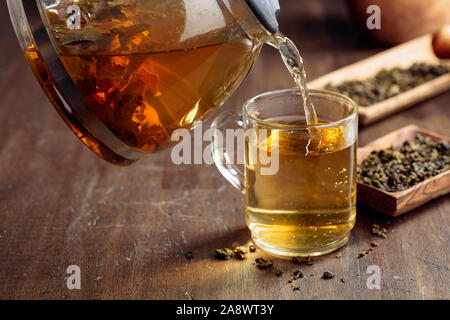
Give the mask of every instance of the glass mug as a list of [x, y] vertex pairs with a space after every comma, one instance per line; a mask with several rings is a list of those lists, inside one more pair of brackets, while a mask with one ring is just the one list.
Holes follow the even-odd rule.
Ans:
[[[241, 116], [228, 113], [220, 113], [214, 120], [211, 126], [213, 130], [213, 158], [220, 172], [230, 183], [244, 193], [246, 208], [246, 223], [251, 232], [253, 242], [263, 250], [276, 255], [285, 256], [317, 256], [336, 250], [348, 241], [350, 232], [354, 226], [356, 215], [356, 161], [358, 120], [357, 115], [357, 105], [350, 99], [337, 93], [323, 90], [310, 90], [310, 96], [317, 113], [319, 121], [318, 125], [306, 125], [300, 94], [296, 88], [265, 93], [255, 97], [244, 104]], [[242, 127], [245, 156], [245, 173], [230, 161], [235, 157], [222, 147], [217, 136], [223, 132], [230, 121]]]

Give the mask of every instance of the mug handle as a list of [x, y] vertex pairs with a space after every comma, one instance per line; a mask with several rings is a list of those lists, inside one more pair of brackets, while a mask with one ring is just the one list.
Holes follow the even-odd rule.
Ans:
[[[219, 114], [213, 121], [211, 125], [212, 133], [211, 139], [212, 147], [212, 154], [215, 164], [220, 172], [226, 180], [243, 193], [245, 189], [245, 175], [233, 162], [235, 161], [226, 161], [231, 159], [225, 150], [223, 142], [224, 132], [226, 126], [229, 122], [236, 124], [240, 127], [243, 127], [242, 116], [232, 112], [226, 111]], [[220, 134], [220, 138], [217, 136]]]

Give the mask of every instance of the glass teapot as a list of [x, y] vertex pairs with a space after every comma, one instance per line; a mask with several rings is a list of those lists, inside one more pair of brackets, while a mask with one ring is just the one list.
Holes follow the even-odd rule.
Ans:
[[170, 134], [177, 128], [190, 128], [194, 121], [205, 118], [215, 108], [221, 105], [237, 87], [249, 71], [259, 54], [264, 37], [278, 30], [276, 17], [279, 7], [277, 0], [7, 0], [10, 14], [18, 38], [27, 59], [44, 90], [60, 115], [81, 141], [100, 157], [115, 164], [125, 165], [133, 163], [144, 153], [151, 153], [168, 148], [171, 144]]

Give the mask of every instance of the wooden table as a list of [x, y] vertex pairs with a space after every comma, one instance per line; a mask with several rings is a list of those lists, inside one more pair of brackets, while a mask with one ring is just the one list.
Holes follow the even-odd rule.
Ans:
[[[352, 233], [347, 252], [340, 260], [332, 254], [316, 259], [314, 265], [301, 267], [307, 278], [299, 280], [300, 290], [294, 291], [286, 281], [298, 267], [289, 261], [275, 260], [276, 267], [286, 272], [281, 278], [255, 267], [254, 258], [264, 256], [261, 252], [252, 253], [247, 260], [218, 261], [213, 257], [214, 249], [249, 242], [249, 234], [245, 226], [243, 197], [220, 176], [215, 167], [203, 165], [177, 166], [172, 164], [168, 152], [147, 157], [131, 167], [117, 167], [100, 160], [79, 142], [58, 116], [37, 83], [20, 51], [9, 22], [5, 1], [0, 1], [1, 50], [0, 67], [0, 298], [9, 299], [355, 299], [449, 299], [449, 223], [450, 197], [441, 197], [401, 217], [392, 219], [359, 207], [356, 227]], [[346, 15], [339, 1], [291, 1], [283, 0], [280, 21], [282, 30], [297, 43], [302, 51], [309, 77], [314, 78], [385, 49], [356, 34]], [[446, 135], [450, 134], [450, 94], [448, 92], [359, 131], [360, 146], [406, 124], [415, 124]], [[225, 107], [238, 109], [244, 100], [264, 91], [293, 86], [276, 52], [267, 46], [247, 78]], [[388, 238], [379, 240], [379, 246], [369, 255], [357, 260], [359, 250], [367, 249], [372, 239], [370, 227], [374, 222], [388, 228]], [[66, 286], [66, 268], [77, 264], [81, 269], [81, 290], [69, 290]], [[371, 265], [381, 266], [381, 290], [368, 290], [366, 269]], [[319, 279], [325, 270], [337, 274], [333, 280]], [[189, 251], [194, 254], [191, 260], [186, 255]]]

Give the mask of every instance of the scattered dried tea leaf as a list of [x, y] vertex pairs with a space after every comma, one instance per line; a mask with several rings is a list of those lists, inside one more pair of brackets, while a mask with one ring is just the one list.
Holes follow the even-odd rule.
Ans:
[[300, 291], [300, 286], [298, 285], [292, 285], [293, 291]]
[[348, 247], [344, 248], [344, 250], [336, 254], [336, 258], [340, 258], [348, 251]]
[[249, 251], [251, 252], [255, 252], [256, 250], [256, 246], [252, 245], [249, 246]]
[[267, 260], [263, 258], [258, 258], [254, 260], [257, 264], [257, 267], [261, 269], [263, 269], [272, 268], [273, 264], [273, 261], [271, 260]]
[[241, 260], [242, 260], [246, 259], [246, 255], [241, 252], [237, 252], [236, 254], [235, 252], [235, 257], [236, 257]]
[[299, 256], [297, 257], [293, 257], [292, 260], [295, 264], [306, 265], [313, 265], [313, 261], [311, 257], [309, 256], [303, 257]]
[[236, 246], [233, 251], [235, 254], [235, 256], [241, 260], [242, 260], [246, 259], [246, 255], [248, 252], [247, 248], [246, 248], [242, 246]]
[[387, 236], [387, 230], [384, 228], [380, 228], [380, 226], [376, 224], [373, 224], [372, 229], [371, 227], [371, 232], [372, 234], [377, 236], [381, 238], [386, 238]]
[[369, 249], [361, 251], [358, 256], [358, 258], [360, 258], [364, 257], [364, 256], [369, 254], [372, 250], [372, 248], [369, 248]]
[[279, 270], [277, 270], [275, 274], [277, 277], [281, 277], [284, 273], [283, 271]]
[[379, 244], [375, 241], [371, 241], [371, 243], [370, 243], [372, 247], [378, 247]]
[[240, 252], [244, 254], [248, 253], [248, 249], [246, 247], [242, 246], [236, 246], [233, 251], [236, 253]]
[[334, 278], [335, 276], [334, 274], [328, 271], [325, 271], [322, 276], [323, 279], [328, 279], [326, 280]]
[[297, 270], [293, 272], [293, 275], [292, 280], [296, 280], [299, 279], [304, 278], [304, 274], [301, 272], [303, 271]]
[[339, 280], [343, 283], [345, 283], [345, 282], [344, 278], [342, 278]]
[[234, 251], [228, 248], [220, 248], [222, 249], [217, 249], [215, 250], [215, 254], [216, 258], [224, 260], [228, 260], [232, 258], [234, 255]]

